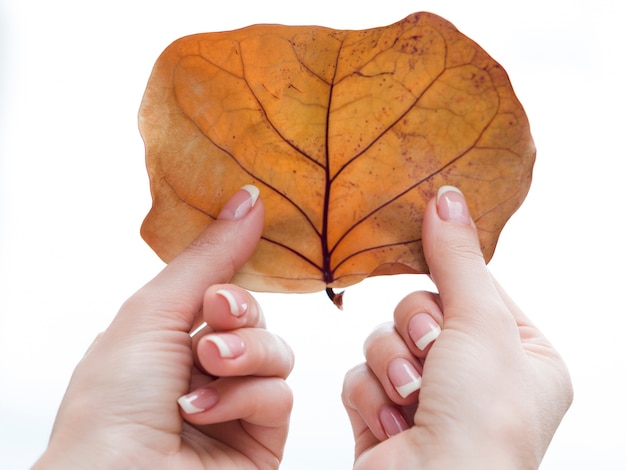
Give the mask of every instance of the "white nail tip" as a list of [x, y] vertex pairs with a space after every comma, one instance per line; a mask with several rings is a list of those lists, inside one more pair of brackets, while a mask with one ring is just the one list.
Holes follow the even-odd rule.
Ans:
[[215, 335], [205, 335], [206, 340], [211, 342], [217, 346], [220, 357], [225, 358], [232, 358], [234, 357], [229, 347], [225, 341], [219, 336]]
[[415, 343], [418, 348], [423, 351], [424, 349], [438, 337], [441, 332], [441, 328], [438, 326], [432, 328], [429, 332], [424, 335]]
[[250, 194], [251, 202], [251, 206], [252, 208], [255, 204], [259, 196], [260, 192], [260, 191], [256, 186], [252, 185], [246, 185], [241, 188], [242, 189], [246, 191]]
[[203, 330], [203, 329], [207, 327], [207, 323], [206, 322], [202, 322], [201, 324], [192, 331], [190, 333], [190, 337], [192, 337], [192, 338]]
[[422, 381], [419, 377], [408, 383], [401, 386], [395, 387], [397, 391], [402, 398], [405, 398], [412, 393], [420, 389]]
[[240, 311], [239, 306], [236, 300], [230, 291], [222, 289], [215, 292], [224, 298], [228, 302], [230, 311], [233, 316], [239, 317], [243, 312]]
[[455, 192], [459, 194], [463, 193], [457, 188], [453, 186], [448, 185], [444, 185], [438, 189], [437, 195], [437, 199], [438, 199], [442, 196], [441, 195], [447, 192]]
[[197, 413], [202, 411], [204, 410], [193, 405], [191, 400], [186, 396], [181, 396], [177, 401], [180, 406], [186, 413], [191, 414]]

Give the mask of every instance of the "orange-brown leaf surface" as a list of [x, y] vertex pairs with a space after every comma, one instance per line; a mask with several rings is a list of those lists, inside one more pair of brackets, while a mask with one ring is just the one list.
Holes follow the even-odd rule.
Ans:
[[348, 286], [372, 275], [427, 272], [421, 245], [421, 223], [426, 203], [442, 185], [455, 185], [465, 193], [477, 225], [485, 257], [491, 258], [503, 224], [521, 204], [529, 188], [535, 151], [525, 114], [502, 67], [443, 18], [421, 12], [387, 27], [359, 31], [337, 30], [314, 26], [255, 25], [235, 31], [200, 34], [181, 38], [168, 47], [155, 64], [140, 108], [140, 129], [145, 142], [153, 205], [143, 224], [142, 236], [166, 263], [178, 254], [215, 218], [228, 198], [245, 183], [259, 186], [266, 209], [265, 231], [254, 255], [232, 280], [251, 290], [305, 292]]

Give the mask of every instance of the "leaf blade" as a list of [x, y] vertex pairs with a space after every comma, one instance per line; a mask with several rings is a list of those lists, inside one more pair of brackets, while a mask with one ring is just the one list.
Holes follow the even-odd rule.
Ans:
[[421, 250], [421, 223], [425, 205], [441, 185], [452, 184], [464, 190], [477, 225], [485, 258], [491, 258], [504, 223], [521, 204], [529, 188], [535, 152], [526, 115], [514, 93], [505, 71], [484, 50], [436, 15], [420, 13], [389, 26], [360, 31], [339, 31], [326, 28], [259, 25], [228, 32], [202, 34], [180, 39], [167, 48], [156, 63], [140, 108], [140, 128], [145, 142], [153, 205], [142, 226], [142, 236], [166, 262], [180, 252], [216, 215], [228, 196], [245, 183], [259, 185], [266, 208], [265, 234], [253, 256], [233, 280], [252, 290], [310, 292], [332, 287], [346, 287], [372, 275], [428, 271]]

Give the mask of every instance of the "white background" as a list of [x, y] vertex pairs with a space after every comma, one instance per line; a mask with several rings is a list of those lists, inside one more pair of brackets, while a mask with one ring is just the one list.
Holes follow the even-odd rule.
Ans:
[[[429, 10], [446, 18], [483, 47], [505, 67], [528, 114], [538, 151], [534, 182], [526, 202], [505, 228], [491, 268], [517, 301], [560, 350], [571, 369], [576, 397], [545, 459], [542, 469], [626, 469], [626, 340], [625, 275], [624, 119], [624, 3], [620, 0], [571, 1], [529, 0], [520, 3], [492, 0], [352, 2], [346, 1], [228, 1], [170, 0], [89, 2], [74, 0], [2, 0], [0, 12], [0, 469], [28, 468], [45, 447], [56, 410], [73, 367], [95, 335], [109, 323], [121, 303], [163, 266], [138, 235], [139, 226], [151, 204], [136, 116], [146, 81], [157, 56], [174, 39], [192, 33], [233, 29], [255, 23], [316, 24], [337, 28], [361, 29], [393, 23], [416, 11]], [[339, 399], [343, 373], [362, 359], [361, 344], [376, 324], [390, 319], [394, 305], [409, 291], [430, 287], [422, 275], [372, 279], [347, 290], [344, 312], [337, 311], [323, 295], [260, 295], [271, 328], [283, 336], [294, 348], [298, 362], [290, 380], [296, 400], [283, 469], [351, 468], [352, 435]]]

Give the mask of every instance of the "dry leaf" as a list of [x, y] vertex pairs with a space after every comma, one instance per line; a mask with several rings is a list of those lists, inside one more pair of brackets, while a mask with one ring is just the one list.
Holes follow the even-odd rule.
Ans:
[[202, 34], [181, 38], [166, 49], [154, 67], [140, 109], [140, 128], [145, 142], [153, 205], [142, 226], [142, 235], [165, 262], [183, 250], [217, 215], [228, 198], [245, 183], [259, 186], [266, 209], [266, 224], [258, 250], [232, 281], [255, 291], [308, 292], [352, 285], [371, 275], [427, 272], [421, 245], [421, 223], [426, 203], [443, 184], [455, 185], [465, 193], [477, 225], [485, 258], [490, 259], [504, 223], [521, 204], [529, 188], [535, 152], [526, 116], [502, 67], [443, 18], [421, 12], [387, 27], [358, 31], [344, 31], [312, 26], [257, 25], [234, 31]]

